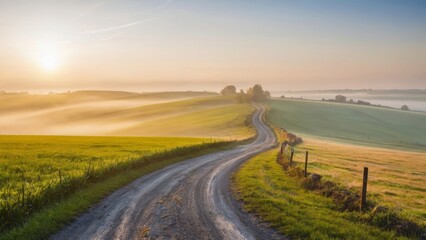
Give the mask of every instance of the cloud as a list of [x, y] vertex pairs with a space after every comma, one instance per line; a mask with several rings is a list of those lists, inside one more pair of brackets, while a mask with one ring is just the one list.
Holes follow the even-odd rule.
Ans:
[[152, 18], [144, 19], [128, 23], [120, 25], [110, 27], [101, 29], [91, 30], [85, 31], [80, 33], [85, 34], [94, 34], [106, 32], [117, 30], [130, 27], [136, 25], [156, 19], [154, 17]]
[[[147, 18], [123, 24], [100, 29], [91, 30], [80, 32], [83, 34], [95, 34], [102, 33], [106, 32], [113, 31], [130, 27], [143, 23], [156, 19], [156, 17], [150, 17], [152, 18]], [[174, 2], [176, 0], [167, 0], [158, 6], [152, 9], [151, 10], [151, 11], [160, 9], [165, 7]], [[103, 2], [99, 3], [101, 4], [105, 3]]]

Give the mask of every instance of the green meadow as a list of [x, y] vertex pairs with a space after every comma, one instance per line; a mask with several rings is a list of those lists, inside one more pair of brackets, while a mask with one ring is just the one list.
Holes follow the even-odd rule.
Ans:
[[199, 147], [205, 147], [215, 142], [209, 139], [194, 138], [124, 137], [74, 137], [68, 136], [64, 137], [58, 136], [0, 136], [0, 196], [1, 228], [4, 228], [24, 218], [39, 207], [44, 207], [61, 199], [61, 195], [69, 194], [89, 180], [104, 177], [134, 165], [149, 165], [152, 157], [167, 153], [183, 154], [186, 147], [195, 150]]
[[304, 100], [280, 99], [273, 99], [268, 102], [270, 106], [270, 111], [268, 118], [273, 125], [287, 129], [288, 131], [310, 136], [342, 142], [372, 146], [422, 151], [426, 151], [426, 113], [412, 112], [375, 107]]
[[[180, 111], [181, 114], [150, 121], [140, 123], [135, 126], [115, 132], [113, 134], [128, 135], [152, 135], [187, 136], [210, 137], [221, 138], [226, 140], [233, 139], [244, 139], [253, 135], [254, 131], [250, 124], [250, 118], [253, 107], [248, 104], [228, 104], [223, 106], [219, 106], [212, 108], [205, 108], [195, 111]], [[181, 104], [176, 107], [182, 109]], [[180, 104], [185, 102], [179, 102]]]
[[199, 138], [125, 137], [86, 137], [64, 136], [0, 136], [0, 186], [3, 190], [8, 186], [24, 180], [27, 184], [36, 189], [45, 185], [50, 185], [51, 181], [58, 182], [59, 178], [58, 171], [61, 170], [63, 178], [69, 178], [82, 176], [87, 169], [90, 163], [94, 170], [105, 168], [109, 166], [128, 162], [134, 159], [164, 151], [171, 150], [175, 148], [207, 143], [212, 140]]

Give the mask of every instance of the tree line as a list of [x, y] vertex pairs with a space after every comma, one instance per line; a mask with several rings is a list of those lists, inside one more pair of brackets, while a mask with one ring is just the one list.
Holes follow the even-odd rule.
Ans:
[[224, 87], [221, 91], [221, 95], [226, 96], [234, 96], [240, 102], [260, 101], [271, 97], [270, 92], [268, 91], [263, 90], [263, 87], [259, 84], [255, 84], [254, 86], [249, 88], [245, 91], [242, 88], [237, 94], [236, 87], [233, 85], [229, 85]]

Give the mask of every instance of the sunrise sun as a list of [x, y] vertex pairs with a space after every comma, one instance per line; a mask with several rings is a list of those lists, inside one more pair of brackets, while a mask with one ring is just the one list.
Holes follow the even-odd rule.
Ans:
[[60, 62], [59, 57], [59, 49], [57, 45], [53, 43], [49, 43], [47, 42], [42, 44], [41, 43], [38, 47], [37, 52], [37, 61], [40, 66], [44, 71], [51, 72], [57, 69]]

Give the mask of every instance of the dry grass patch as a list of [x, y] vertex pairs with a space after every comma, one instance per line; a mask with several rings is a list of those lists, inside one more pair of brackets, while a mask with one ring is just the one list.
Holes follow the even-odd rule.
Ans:
[[309, 166], [308, 171], [320, 174], [344, 185], [348, 187], [361, 188], [363, 166], [369, 167], [368, 197], [382, 205], [394, 208], [400, 209], [402, 215], [414, 220], [422, 225], [426, 225], [426, 187], [424, 183], [426, 182], [426, 169], [424, 168], [426, 159], [426, 154], [417, 152], [399, 151], [334, 143], [304, 137], [304, 144], [296, 146], [295, 162], [304, 162], [304, 152], [309, 150]]

